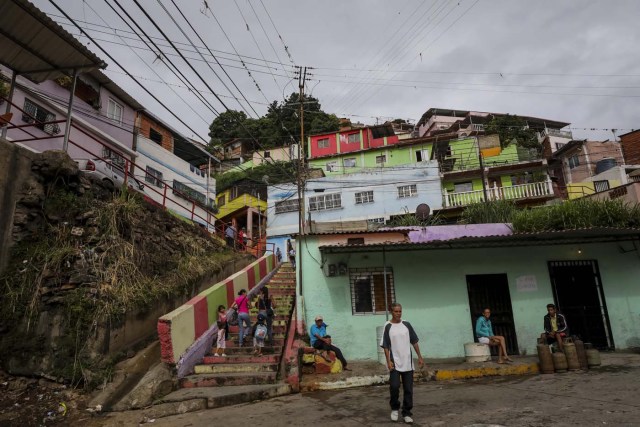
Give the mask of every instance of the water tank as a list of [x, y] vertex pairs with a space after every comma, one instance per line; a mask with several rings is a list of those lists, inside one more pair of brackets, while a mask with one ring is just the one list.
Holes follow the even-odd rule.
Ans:
[[599, 160], [596, 164], [596, 166], [595, 173], [598, 174], [608, 170], [616, 166], [617, 166], [617, 162], [615, 158], [605, 158], [601, 160]]

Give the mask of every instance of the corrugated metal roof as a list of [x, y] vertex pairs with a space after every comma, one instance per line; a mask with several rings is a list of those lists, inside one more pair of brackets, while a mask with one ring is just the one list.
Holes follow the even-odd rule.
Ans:
[[496, 235], [473, 237], [464, 236], [446, 240], [440, 240], [425, 242], [393, 242], [362, 244], [345, 244], [323, 245], [318, 248], [324, 252], [353, 252], [386, 249], [393, 250], [443, 249], [495, 247], [504, 246], [521, 246], [541, 244], [556, 244], [560, 241], [564, 243], [589, 243], [640, 239], [640, 229], [630, 228], [604, 228], [585, 228], [581, 229], [515, 233], [510, 235]]
[[57, 78], [68, 74], [72, 69], [86, 70], [96, 68], [106, 68], [106, 63], [83, 45], [68, 32], [28, 1], [24, 0], [4, 0], [0, 4], [0, 63], [36, 82]]

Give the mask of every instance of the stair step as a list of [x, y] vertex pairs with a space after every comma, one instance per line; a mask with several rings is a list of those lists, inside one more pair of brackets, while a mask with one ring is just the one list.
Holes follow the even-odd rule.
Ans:
[[194, 367], [194, 371], [196, 374], [215, 373], [244, 373], [248, 372], [252, 373], [261, 372], [276, 372], [278, 367], [277, 363], [232, 363], [228, 364], [199, 364]]
[[206, 401], [206, 407], [210, 409], [250, 402], [290, 394], [292, 388], [287, 384], [264, 384], [260, 385], [244, 385], [220, 387], [205, 387], [177, 390], [161, 398], [158, 403], [173, 403], [180, 404], [183, 402], [196, 399]]
[[[238, 335], [230, 334], [230, 338], [226, 341], [226, 345], [227, 349], [231, 348], [253, 348], [253, 338], [246, 338], [244, 346], [238, 347], [237, 344], [239, 336]], [[274, 336], [273, 345], [277, 347], [284, 345], [284, 337], [280, 337]], [[271, 345], [268, 345], [263, 348], [271, 348]], [[270, 342], [266, 344], [271, 344]]]
[[184, 377], [180, 382], [181, 388], [206, 387], [231, 386], [263, 384], [271, 384], [276, 381], [277, 376], [277, 372], [243, 372], [245, 373], [201, 374], [195, 374]]
[[[228, 356], [235, 355], [241, 355], [245, 354], [249, 355], [253, 353], [254, 348], [249, 346], [239, 347], [231, 347], [228, 342], [226, 347], [225, 352]], [[263, 353], [268, 355], [273, 354], [281, 354], [282, 350], [282, 346], [264, 346], [263, 349]], [[213, 347], [210, 352], [212, 355], [215, 350], [215, 347]]]
[[205, 356], [202, 365], [236, 364], [245, 364], [249, 363], [256, 364], [277, 364], [280, 360], [280, 354], [266, 354], [266, 353], [260, 356], [255, 356], [251, 353], [247, 354], [234, 354], [232, 355], [228, 354], [227, 357]]

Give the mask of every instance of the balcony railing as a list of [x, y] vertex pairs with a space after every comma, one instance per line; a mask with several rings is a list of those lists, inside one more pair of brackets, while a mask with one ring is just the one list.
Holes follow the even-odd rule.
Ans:
[[548, 135], [548, 136], [552, 136], [570, 139], [573, 139], [572, 132], [570, 131], [564, 131], [556, 129], [546, 129], [540, 132], [540, 138], [543, 139]]
[[[517, 185], [509, 187], [488, 187], [486, 191], [488, 200], [492, 201], [499, 200], [514, 200], [550, 196], [554, 196], [553, 188], [550, 179], [544, 181]], [[462, 206], [485, 201], [484, 190], [479, 190], [464, 192], [450, 193], [445, 189], [443, 195], [443, 205], [445, 208]]]

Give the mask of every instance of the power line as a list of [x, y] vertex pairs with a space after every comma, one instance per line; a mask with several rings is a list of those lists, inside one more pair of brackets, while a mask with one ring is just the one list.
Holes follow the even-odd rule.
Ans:
[[[249, 106], [257, 117], [259, 116], [255, 109], [253, 107], [247, 100], [243, 92], [238, 87], [235, 82], [220, 63], [215, 55], [211, 51], [207, 45], [176, 4], [174, 0], [171, 0], [171, 2], [189, 26], [216, 61], [216, 62]], [[232, 97], [233, 95], [231, 90], [221, 78], [213, 69], [209, 63], [205, 60], [203, 56], [191, 40], [178, 24], [162, 3], [161, 0], [157, 0], [162, 8], [182, 33], [189, 42], [200, 54], [216, 77], [217, 77], [227, 90]], [[238, 100], [238, 103], [243, 110], [249, 114], [241, 103]]]
[[[110, 54], [78, 25], [76, 25], [78, 29], [84, 33], [92, 42], [97, 47], [114, 63], [130, 76], [129, 77], [154, 99], [160, 105], [164, 108], [175, 118], [195, 135], [199, 137], [206, 145], [207, 141], [203, 138], [168, 107], [134, 77]], [[66, 12], [57, 5], [54, 0], [49, 0], [49, 2], [71, 22], [75, 23], [71, 17], [66, 14]]]

